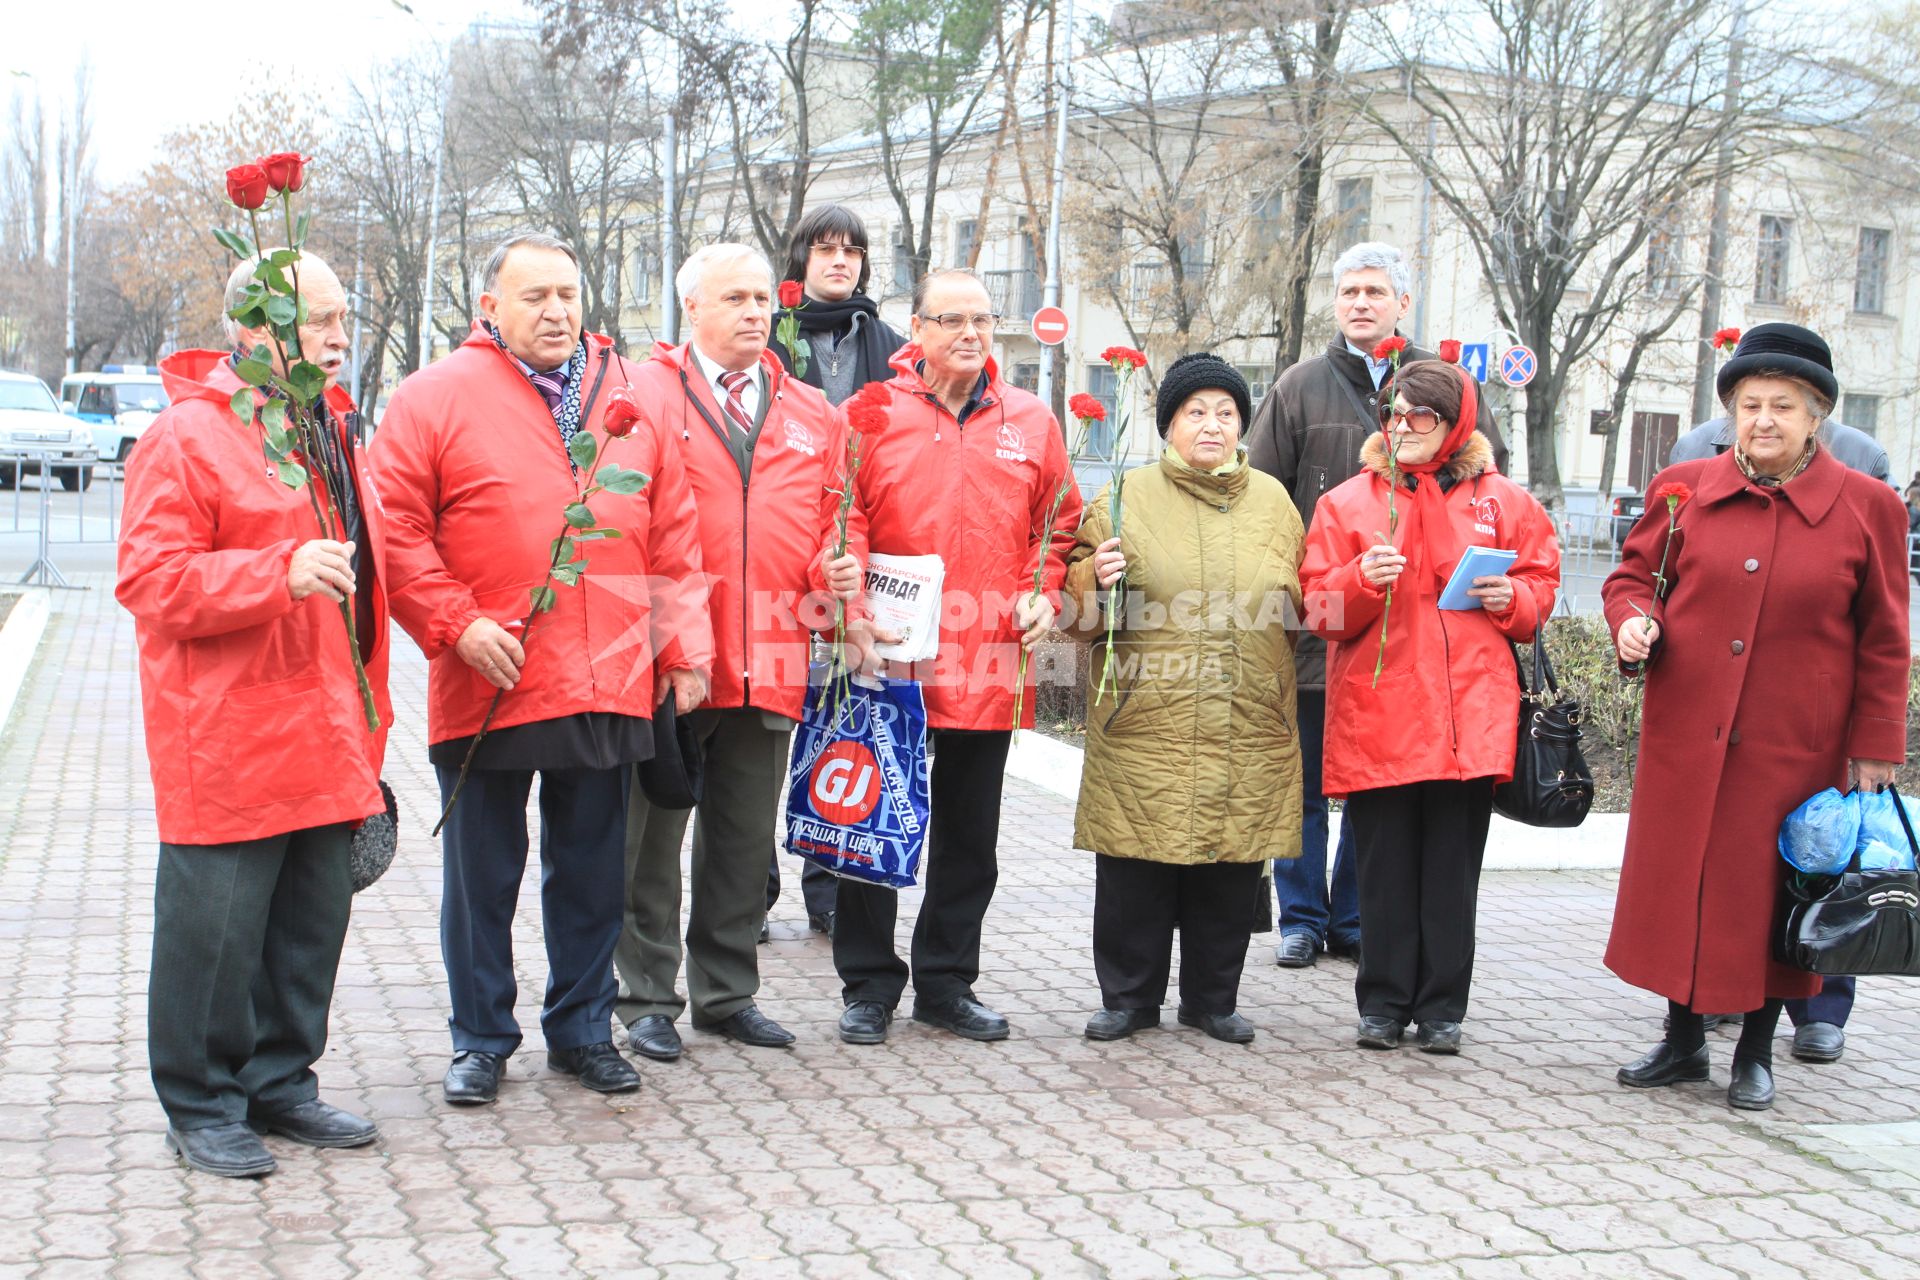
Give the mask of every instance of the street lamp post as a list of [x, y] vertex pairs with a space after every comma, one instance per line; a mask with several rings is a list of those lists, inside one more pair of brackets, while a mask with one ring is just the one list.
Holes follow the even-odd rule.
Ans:
[[[1047, 274], [1044, 286], [1043, 306], [1058, 307], [1060, 299], [1061, 204], [1068, 133], [1068, 116], [1072, 87], [1073, 1], [1067, 0], [1060, 63], [1057, 128], [1052, 163], [1049, 220], [1047, 236]], [[1052, 408], [1055, 365], [1063, 360], [1066, 346], [1062, 344], [1042, 352], [1038, 391], [1042, 403]]]

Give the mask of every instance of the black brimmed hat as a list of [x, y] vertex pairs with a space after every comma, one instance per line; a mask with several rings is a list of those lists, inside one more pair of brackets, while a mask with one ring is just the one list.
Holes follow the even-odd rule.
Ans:
[[1723, 405], [1727, 403], [1738, 383], [1744, 378], [1767, 372], [1773, 372], [1803, 380], [1816, 388], [1830, 405], [1837, 404], [1840, 389], [1833, 372], [1831, 351], [1825, 340], [1811, 330], [1790, 323], [1767, 323], [1746, 330], [1741, 336], [1732, 355], [1717, 373], [1716, 388]]

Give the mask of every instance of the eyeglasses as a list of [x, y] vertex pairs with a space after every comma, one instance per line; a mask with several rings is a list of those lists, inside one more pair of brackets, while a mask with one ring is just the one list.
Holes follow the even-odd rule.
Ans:
[[961, 313], [944, 313], [939, 315], [924, 315], [920, 317], [923, 321], [937, 325], [947, 333], [958, 333], [969, 324], [982, 333], [991, 333], [1002, 317], [994, 313], [975, 313], [970, 315]]
[[1404, 411], [1396, 410], [1392, 404], [1383, 403], [1378, 407], [1382, 428], [1391, 429], [1397, 421], [1404, 421], [1408, 430], [1416, 434], [1424, 435], [1433, 432], [1439, 424], [1439, 416], [1433, 408], [1422, 406], [1414, 406]]
[[862, 260], [866, 256], [867, 250], [856, 245], [835, 242], [816, 242], [810, 245], [812, 255], [829, 259], [844, 256], [855, 262]]

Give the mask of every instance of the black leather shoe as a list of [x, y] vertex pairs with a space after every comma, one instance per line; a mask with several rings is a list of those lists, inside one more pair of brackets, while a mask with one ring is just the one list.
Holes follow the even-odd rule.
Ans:
[[1363, 1016], [1359, 1022], [1356, 1034], [1356, 1043], [1363, 1047], [1381, 1050], [1394, 1049], [1400, 1045], [1404, 1030], [1404, 1024], [1392, 1018], [1383, 1016]]
[[1729, 1105], [1736, 1109], [1756, 1111], [1770, 1109], [1774, 1102], [1775, 1090], [1770, 1068], [1757, 1063], [1736, 1057], [1733, 1062], [1727, 1097]]
[[1845, 1032], [1836, 1024], [1821, 1022], [1808, 1022], [1796, 1028], [1793, 1037], [1791, 1053], [1796, 1060], [1812, 1063], [1831, 1063], [1839, 1060], [1843, 1054], [1845, 1042]]
[[719, 1033], [737, 1042], [754, 1047], [777, 1048], [788, 1048], [796, 1041], [794, 1036], [750, 1004], [721, 1021], [699, 1026], [699, 1030]]
[[1310, 967], [1315, 964], [1319, 945], [1311, 934], [1297, 932], [1284, 935], [1276, 950], [1276, 964], [1281, 967], [1292, 968]]
[[878, 1044], [886, 1041], [889, 1025], [893, 1016], [892, 1010], [875, 1001], [856, 1001], [848, 1004], [838, 1022], [838, 1034], [843, 1042], [856, 1045]]
[[319, 1100], [312, 1100], [256, 1118], [253, 1123], [264, 1132], [275, 1134], [305, 1145], [321, 1148], [353, 1148], [371, 1143], [377, 1137], [377, 1127], [370, 1121]]
[[233, 1178], [260, 1177], [273, 1173], [278, 1166], [257, 1133], [246, 1123], [231, 1123], [183, 1131], [169, 1128], [165, 1138], [167, 1147], [191, 1168], [217, 1176]]
[[662, 1014], [641, 1016], [629, 1029], [629, 1043], [634, 1052], [654, 1061], [669, 1062], [677, 1060], [683, 1052], [683, 1043], [671, 1019]]
[[758, 944], [765, 945], [770, 942], [770, 923], [763, 921], [757, 940]]
[[640, 1085], [638, 1074], [609, 1040], [569, 1049], [549, 1050], [547, 1057], [548, 1066], [554, 1070], [575, 1076], [584, 1087], [600, 1093], [619, 1093], [636, 1091]]
[[1329, 938], [1326, 947], [1327, 954], [1335, 958], [1357, 960], [1360, 953], [1360, 944], [1357, 938], [1345, 939]]
[[1459, 1052], [1461, 1041], [1461, 1026], [1460, 1022], [1440, 1020], [1421, 1022], [1418, 1027], [1416, 1038], [1417, 1047], [1423, 1052], [1435, 1054], [1451, 1055]]
[[1242, 1044], [1251, 1042], [1255, 1037], [1255, 1030], [1247, 1020], [1236, 1012], [1224, 1014], [1203, 1013], [1190, 1010], [1182, 1004], [1177, 1010], [1177, 1020], [1181, 1025], [1201, 1029], [1210, 1037], [1227, 1043]]
[[1128, 1009], [1124, 1010], [1102, 1009], [1090, 1018], [1085, 1029], [1086, 1039], [1097, 1041], [1114, 1041], [1128, 1037], [1136, 1031], [1159, 1026], [1161, 1019], [1160, 1009]]
[[809, 913], [808, 918], [808, 926], [810, 931], [832, 937], [835, 917], [835, 912], [830, 910], [822, 913]]
[[924, 1004], [916, 999], [913, 1011], [913, 1020], [947, 1030], [964, 1038], [977, 1041], [996, 1041], [1008, 1038], [1009, 1024], [1003, 1016], [989, 1009], [970, 996], [961, 996], [931, 1004]]
[[496, 1100], [500, 1081], [503, 1075], [506, 1056], [473, 1050], [456, 1052], [443, 1079], [443, 1091], [447, 1102], [459, 1105], [474, 1105], [491, 1103]]
[[1670, 1044], [1664, 1041], [1640, 1058], [1617, 1071], [1618, 1083], [1638, 1088], [1662, 1087], [1676, 1083], [1705, 1081], [1708, 1077], [1708, 1051], [1704, 1045], [1694, 1052], [1684, 1056], [1678, 1055]]

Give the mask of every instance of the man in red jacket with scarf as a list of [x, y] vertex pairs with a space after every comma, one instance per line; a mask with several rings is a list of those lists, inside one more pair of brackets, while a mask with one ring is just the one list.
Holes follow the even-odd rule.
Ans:
[[[685, 925], [687, 985], [694, 1025], [755, 1047], [787, 1048], [795, 1038], [757, 1009], [757, 941], [765, 916], [766, 849], [773, 843], [792, 730], [800, 717], [807, 688], [808, 632], [804, 618], [829, 616], [804, 602], [826, 490], [836, 480], [846, 447], [839, 416], [819, 391], [793, 378], [767, 348], [773, 289], [771, 265], [756, 248], [724, 243], [704, 246], [685, 261], [676, 281], [692, 334], [678, 349], [661, 344], [635, 375], [640, 400], [682, 448], [696, 500], [716, 651], [710, 694], [688, 723], [702, 747], [704, 789], [694, 824], [690, 910]], [[681, 960], [681, 848], [691, 810], [656, 806], [637, 784], [630, 795], [625, 924], [615, 958], [623, 989], [616, 1012], [629, 1025], [633, 1050], [655, 1060], [674, 1060], [683, 1050], [674, 1022], [687, 1004], [675, 987]]]
[[[549, 1066], [602, 1093], [634, 1090], [639, 1077], [612, 1044], [613, 954], [620, 927], [628, 775], [653, 753], [652, 711], [669, 692], [683, 713], [703, 698], [711, 649], [692, 500], [677, 441], [644, 420], [623, 438], [609, 438], [603, 418], [611, 389], [630, 386], [634, 370], [600, 335], [583, 334], [578, 262], [569, 246], [548, 236], [520, 233], [498, 245], [482, 273], [481, 317], [460, 349], [407, 379], [392, 397], [373, 450], [391, 524], [393, 613], [430, 659], [428, 752], [451, 810], [445, 825], [442, 948], [449, 981], [454, 1056], [443, 1083], [450, 1103], [493, 1102], [507, 1058], [520, 1044], [510, 928], [529, 847], [525, 813], [534, 773], [540, 774], [542, 913], [550, 975], [541, 1019]], [[599, 493], [585, 500], [599, 524], [624, 536], [591, 543], [591, 566], [576, 585], [554, 584], [554, 606], [522, 632], [568, 506], [581, 501], [588, 476], [570, 458], [567, 444], [581, 430], [595, 434], [605, 460], [651, 477], [640, 494]], [[503, 695], [477, 747], [497, 690]]]
[[[975, 1040], [998, 1040], [1008, 1035], [1008, 1021], [975, 998], [983, 920], [997, 881], [997, 839], [1004, 769], [1010, 745], [1020, 650], [1038, 643], [1052, 625], [1067, 551], [1082, 508], [1059, 425], [1041, 400], [1002, 381], [990, 351], [996, 321], [986, 289], [970, 271], [946, 270], [924, 276], [914, 290], [912, 341], [893, 358], [888, 426], [865, 441], [849, 525], [849, 549], [863, 565], [871, 553], [942, 556], [945, 573], [938, 653], [913, 671], [923, 683], [933, 755], [924, 902], [913, 935], [911, 970], [892, 947], [898, 896], [895, 890], [842, 880], [832, 940], [846, 1006], [838, 1032], [847, 1043], [881, 1043], [910, 975], [915, 989], [914, 1019]], [[1045, 548], [1042, 596], [1032, 599], [1032, 574]], [[1030, 728], [1035, 698], [1028, 693], [1021, 721]], [[1064, 483], [1066, 492], [1049, 527], [1047, 518]]]
[[[241, 423], [229, 402], [243, 386], [230, 352], [182, 351], [162, 363], [171, 406], [154, 421], [129, 462], [116, 596], [135, 618], [143, 709], [160, 839], [149, 999], [149, 1052], [154, 1085], [168, 1119], [168, 1143], [190, 1167], [228, 1177], [262, 1176], [276, 1167], [256, 1128], [317, 1147], [358, 1147], [377, 1136], [372, 1123], [318, 1100], [314, 1065], [326, 1048], [329, 1006], [353, 896], [348, 860], [354, 826], [386, 807], [378, 784], [385, 734], [368, 729], [338, 603], [353, 598], [361, 656], [383, 726], [389, 720], [381, 510], [353, 441], [353, 405], [336, 383], [347, 353], [345, 291], [323, 261], [304, 253], [297, 270], [309, 321], [300, 328], [301, 351], [326, 374], [324, 401], [344, 529], [319, 529], [307, 491], [286, 486], [265, 459], [260, 426]], [[271, 335], [226, 322], [234, 349], [250, 351]], [[230, 309], [252, 281], [254, 261], [238, 266], [225, 291]]]

